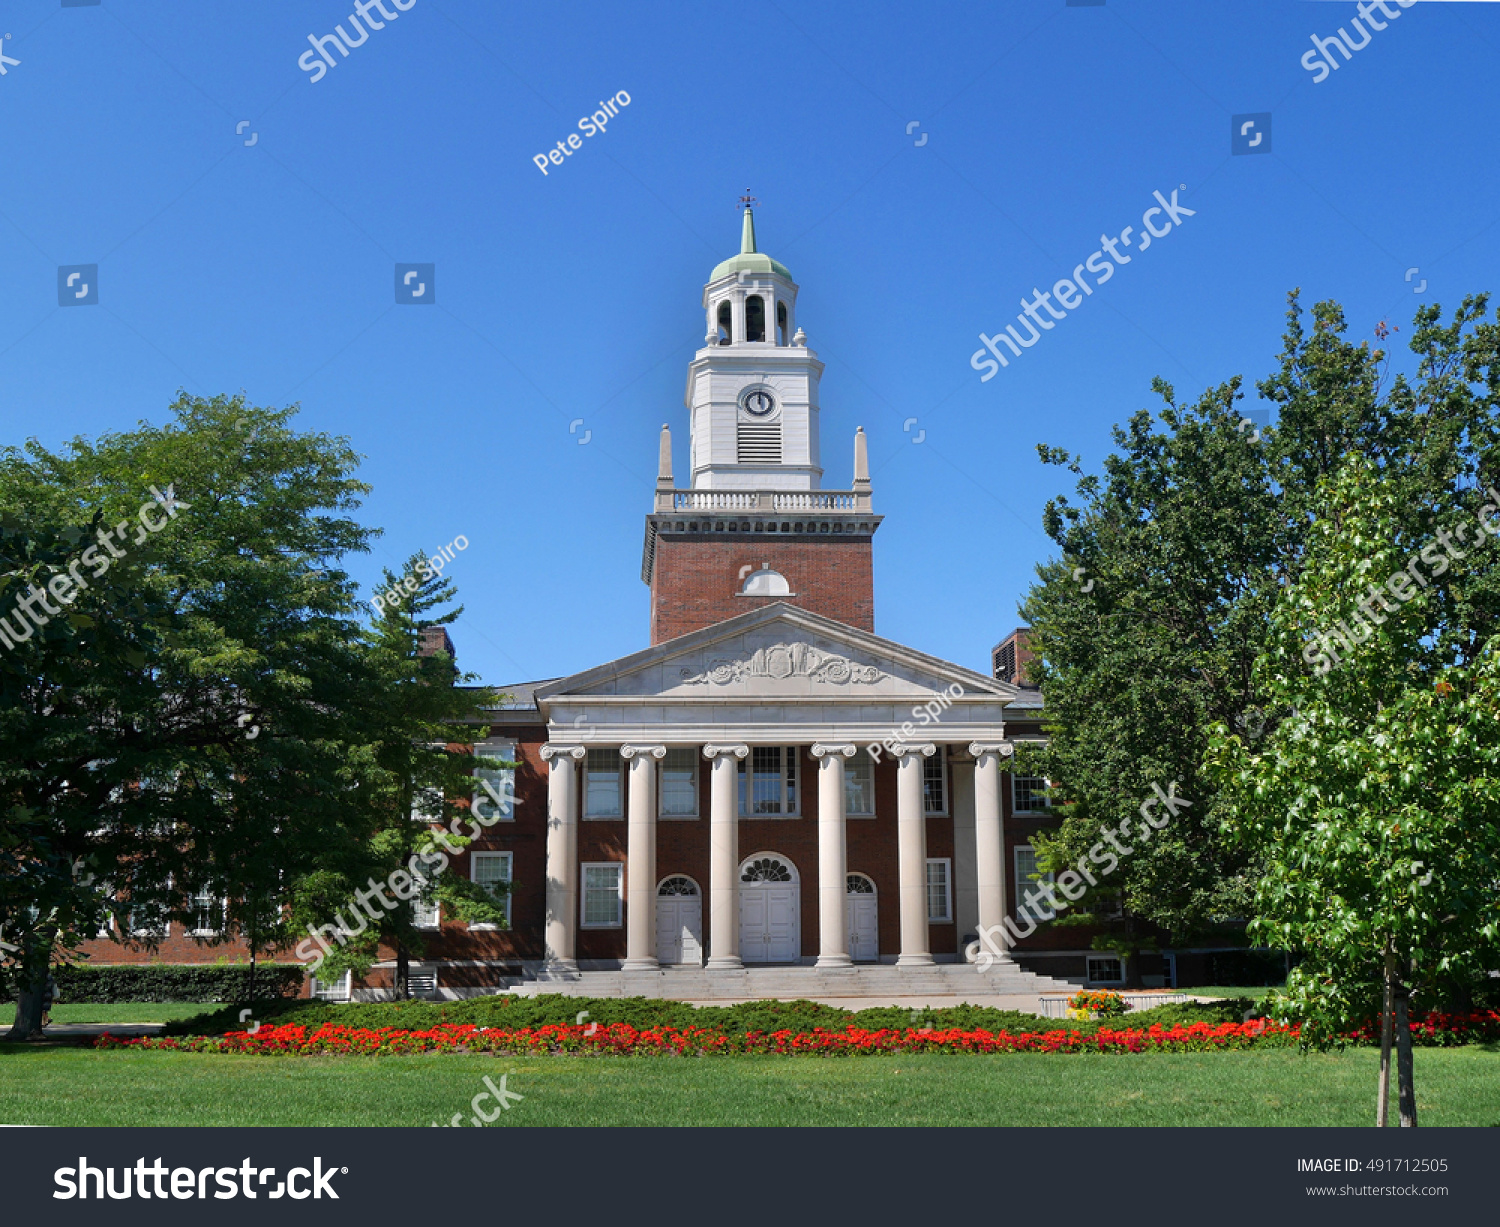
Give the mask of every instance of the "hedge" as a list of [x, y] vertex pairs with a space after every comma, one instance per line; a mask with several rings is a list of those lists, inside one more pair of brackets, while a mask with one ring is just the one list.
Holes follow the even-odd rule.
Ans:
[[[67, 965], [54, 968], [59, 1003], [219, 1003], [240, 1001], [244, 996], [249, 965], [217, 964], [193, 965], [143, 964], [135, 965]], [[256, 999], [296, 997], [303, 983], [304, 969], [300, 964], [258, 964], [255, 971]], [[14, 1002], [16, 993], [14, 970], [8, 970], [0, 976], [0, 1001]]]

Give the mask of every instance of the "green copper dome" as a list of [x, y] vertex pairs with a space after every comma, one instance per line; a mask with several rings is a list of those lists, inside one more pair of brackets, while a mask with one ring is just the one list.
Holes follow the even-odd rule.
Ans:
[[715, 281], [724, 276], [740, 272], [771, 273], [792, 280], [790, 272], [784, 265], [757, 251], [752, 210], [747, 206], [744, 215], [741, 250], [739, 254], [719, 263], [712, 271], [709, 281]]

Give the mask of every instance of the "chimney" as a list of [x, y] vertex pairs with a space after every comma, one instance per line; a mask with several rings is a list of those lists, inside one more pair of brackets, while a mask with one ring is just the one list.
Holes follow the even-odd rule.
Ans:
[[419, 634], [418, 653], [419, 657], [430, 657], [444, 652], [451, 660], [456, 658], [455, 649], [445, 627], [438, 625], [428, 625], [421, 628]]
[[1030, 629], [1022, 627], [1015, 630], [992, 649], [992, 674], [997, 680], [1026, 688], [1035, 688], [1029, 678], [1027, 666], [1036, 658], [1030, 647]]

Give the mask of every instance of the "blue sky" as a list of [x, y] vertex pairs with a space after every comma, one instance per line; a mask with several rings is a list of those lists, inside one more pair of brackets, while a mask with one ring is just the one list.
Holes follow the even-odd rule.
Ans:
[[[1154, 401], [1148, 383], [1160, 374], [1185, 397], [1240, 372], [1252, 383], [1272, 369], [1289, 288], [1344, 302], [1356, 337], [1429, 304], [1496, 287], [1499, 5], [1423, 0], [1318, 83], [1300, 57], [1358, 14], [1353, 2], [1201, 0], [1006, 0], [1006, 4], [522, 4], [419, 0], [314, 83], [297, 58], [352, 13], [352, 0], [101, 0], [4, 0], [0, 90], [0, 442], [61, 441], [164, 418], [177, 389], [301, 406], [300, 426], [349, 436], [375, 489], [362, 514], [386, 533], [352, 568], [370, 592], [381, 568], [464, 535], [471, 544], [449, 568], [468, 610], [454, 631], [461, 663], [492, 683], [570, 673], [646, 645], [648, 605], [638, 566], [661, 422], [674, 424], [679, 475], [686, 469], [685, 368], [704, 331], [700, 292], [712, 266], [738, 249], [737, 197], [754, 192], [760, 248], [788, 265], [800, 286], [798, 320], [821, 359], [825, 485], [847, 489], [855, 427], [870, 433], [876, 509], [888, 517], [876, 537], [877, 632], [980, 670], [1049, 548], [1038, 515], [1068, 475], [1037, 463], [1037, 442], [1069, 447], [1096, 468], [1115, 424]], [[1172, 189], [1193, 212], [986, 383], [969, 367], [979, 336], [1012, 324], [1034, 286], [1048, 289]], [[621, 89], [631, 105], [545, 177], [532, 161]], [[394, 304], [395, 262], [434, 263], [437, 303], [426, 310]], [[57, 266], [98, 263], [98, 305], [59, 308]], [[1230, 155], [1232, 116], [1270, 112], [1269, 154]]]

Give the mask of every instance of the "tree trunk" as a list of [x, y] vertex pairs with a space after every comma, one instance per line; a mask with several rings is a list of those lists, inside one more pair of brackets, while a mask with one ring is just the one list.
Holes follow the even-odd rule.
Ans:
[[245, 1003], [253, 1008], [255, 1000], [256, 950], [253, 936], [250, 947], [250, 958], [248, 970]]
[[393, 987], [394, 991], [394, 997], [398, 1000], [405, 1000], [409, 995], [408, 977], [409, 973], [409, 957], [404, 945], [398, 945]]
[[1388, 939], [1385, 958], [1383, 1008], [1381, 1026], [1381, 1052], [1376, 1127], [1387, 1127], [1388, 1113], [1390, 1062], [1393, 1028], [1394, 989], [1395, 981], [1395, 955], [1393, 943]]
[[1413, 1055], [1408, 1014], [1408, 992], [1405, 984], [1399, 984], [1395, 998], [1395, 1025], [1398, 1062], [1398, 1083], [1400, 1127], [1417, 1127], [1417, 1120], [1414, 1089]]
[[21, 960], [16, 968], [17, 1006], [12, 1029], [4, 1038], [9, 1041], [25, 1041], [40, 1033], [46, 980], [50, 969], [52, 935], [48, 933], [34, 935], [27, 942]]

